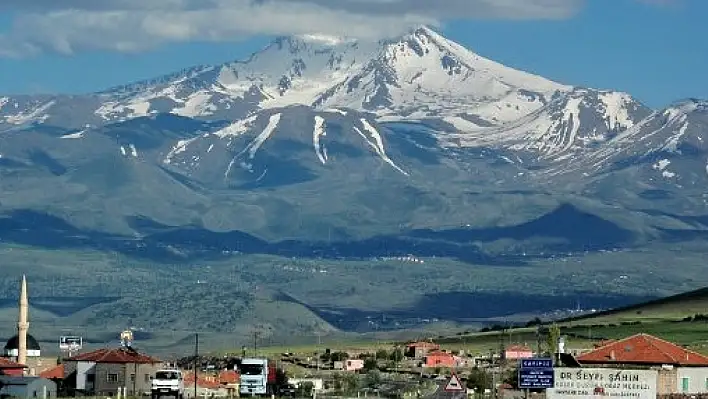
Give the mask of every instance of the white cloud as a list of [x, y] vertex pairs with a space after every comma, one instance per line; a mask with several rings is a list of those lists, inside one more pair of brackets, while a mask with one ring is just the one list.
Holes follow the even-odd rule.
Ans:
[[584, 0], [138, 0], [1, 0], [0, 12], [10, 12], [14, 17], [12, 25], [6, 33], [0, 36], [0, 56], [25, 56], [43, 52], [54, 52], [69, 54], [89, 50], [106, 50], [126, 52], [142, 51], [167, 43], [197, 41], [237, 40], [256, 35], [318, 34], [367, 38], [378, 38], [396, 34], [413, 25], [424, 24], [437, 25], [449, 19], [497, 18], [516, 19], [556, 19], [570, 17], [582, 7]]

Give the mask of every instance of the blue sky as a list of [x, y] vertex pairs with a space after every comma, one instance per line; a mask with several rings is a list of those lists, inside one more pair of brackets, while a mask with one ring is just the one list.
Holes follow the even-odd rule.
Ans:
[[[686, 97], [708, 98], [708, 45], [702, 25], [708, 12], [708, 0], [494, 0], [509, 5], [505, 8], [489, 6], [489, 0], [449, 0], [448, 10], [440, 11], [436, 1], [410, 0], [405, 4], [410, 15], [404, 19], [396, 9], [356, 9], [354, 0], [328, 0], [339, 6], [327, 10], [329, 18], [317, 18], [323, 0], [297, 0], [306, 6], [279, 15], [268, 9], [244, 13], [239, 10], [210, 10], [169, 15], [172, 26], [159, 19], [160, 10], [143, 9], [138, 0], [105, 0], [101, 5], [114, 4], [112, 9], [81, 8], [91, 3], [85, 0], [54, 0], [45, 8], [29, 9], [22, 0], [3, 0], [4, 6], [0, 5], [0, 93], [79, 92], [95, 91], [115, 85], [157, 76], [197, 64], [209, 64], [243, 58], [267, 44], [274, 34], [302, 33], [314, 26], [320, 31], [341, 34], [390, 34], [380, 26], [392, 29], [419, 22], [439, 23], [441, 33], [488, 58], [565, 83], [627, 91], [650, 106], [659, 107]], [[164, 3], [167, 11], [181, 3], [187, 11], [190, 0], [152, 0], [156, 6]], [[202, 0], [203, 3], [218, 3], [226, 0]], [[249, 22], [262, 20], [268, 14], [268, 23]], [[29, 2], [41, 6], [42, 0]]]

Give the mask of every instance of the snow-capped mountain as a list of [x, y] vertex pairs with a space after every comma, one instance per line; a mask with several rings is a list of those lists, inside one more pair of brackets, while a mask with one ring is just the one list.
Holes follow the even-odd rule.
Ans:
[[345, 39], [329, 40], [314, 36], [279, 38], [266, 48], [246, 60], [215, 66], [199, 66], [156, 79], [128, 85], [85, 96], [46, 96], [34, 98], [20, 97], [4, 97], [0, 103], [0, 120], [7, 125], [46, 122], [68, 102], [85, 121], [100, 124], [159, 113], [172, 113], [183, 116], [216, 119], [237, 119], [259, 110], [299, 104], [318, 108], [343, 107], [370, 111], [393, 118], [408, 117], [445, 116], [460, 123], [486, 126], [515, 120], [542, 107], [554, 93], [568, 91], [570, 87], [506, 67], [476, 54], [422, 26], [401, 37], [376, 43], [365, 43]]
[[239, 121], [265, 110], [296, 105], [310, 106], [321, 111], [343, 108], [373, 113], [380, 122], [415, 121], [447, 127], [445, 131], [455, 133], [440, 139], [464, 146], [492, 146], [535, 151], [543, 156], [564, 154], [608, 138], [635, 124], [651, 111], [624, 93], [576, 88], [507, 67], [482, 57], [426, 27], [421, 27], [396, 38], [374, 43], [314, 36], [280, 38], [246, 60], [215, 66], [199, 66], [155, 79], [131, 84], [84, 96], [25, 96], [0, 98], [0, 130], [35, 124], [77, 128], [102, 125], [144, 116], [166, 113], [201, 119]]
[[[37, 184], [22, 185], [18, 176], [53, 180], [72, 199], [81, 193], [105, 190], [129, 197], [158, 195], [148, 188], [164, 185], [179, 204], [196, 212], [180, 214], [147, 206], [142, 214], [168, 212], [176, 223], [189, 223], [223, 195], [239, 195], [239, 206], [274, 209], [283, 216], [282, 202], [243, 193], [264, 188], [311, 199], [323, 191], [339, 198], [338, 209], [331, 203], [316, 205], [346, 212], [351, 206], [372, 209], [412, 197], [408, 206], [390, 207], [382, 214], [366, 209], [353, 218], [370, 218], [372, 224], [430, 223], [432, 210], [443, 210], [455, 224], [468, 204], [465, 196], [469, 190], [523, 193], [540, 190], [571, 195], [582, 193], [599, 198], [616, 184], [629, 191], [627, 206], [641, 194], [669, 184], [671, 190], [703, 185], [708, 177], [703, 140], [706, 129], [705, 101], [685, 101], [661, 110], [651, 110], [626, 93], [567, 85], [496, 63], [475, 53], [423, 26], [399, 37], [374, 43], [317, 36], [280, 38], [246, 60], [211, 66], [198, 66], [157, 78], [85, 95], [0, 96], [0, 171], [17, 186], [3, 186], [6, 194], [18, 196], [2, 204], [21, 204], [24, 190], [36, 191]], [[502, 217], [487, 209], [475, 216], [497, 224]], [[91, 171], [110, 171], [111, 180], [91, 178]], [[123, 201], [118, 208], [130, 215]], [[256, 226], [271, 226], [260, 219]]]

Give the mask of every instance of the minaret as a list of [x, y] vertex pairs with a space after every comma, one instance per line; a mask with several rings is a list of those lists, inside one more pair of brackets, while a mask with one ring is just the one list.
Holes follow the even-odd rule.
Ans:
[[26, 365], [27, 359], [27, 335], [29, 326], [28, 317], [28, 305], [27, 286], [26, 277], [23, 275], [22, 279], [19, 303], [18, 337], [18, 357], [17, 361], [19, 364]]

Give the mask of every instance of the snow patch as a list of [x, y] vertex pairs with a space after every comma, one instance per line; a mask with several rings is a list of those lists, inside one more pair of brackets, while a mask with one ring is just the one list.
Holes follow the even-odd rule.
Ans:
[[164, 159], [163, 163], [167, 164], [171, 164], [172, 158], [176, 155], [181, 153], [185, 151], [190, 143], [197, 139], [195, 137], [191, 139], [183, 140], [179, 140], [173, 148], [169, 152]]
[[[279, 124], [282, 115], [278, 112], [277, 114], [271, 115], [268, 123], [264, 130], [245, 148], [235, 156], [229, 164], [225, 172], [224, 177], [227, 178], [235, 163], [238, 158], [248, 151], [249, 159], [253, 159], [260, 148], [272, 134]], [[241, 166], [252, 172], [252, 165], [246, 162], [241, 162]]]
[[369, 134], [368, 136], [355, 126], [353, 128], [359, 135], [363, 137], [366, 141], [383, 160], [395, 169], [406, 176], [410, 175], [395, 164], [388, 156], [385, 151], [382, 139], [379, 133], [367, 120], [362, 118], [360, 121], [365, 131]]
[[327, 158], [326, 149], [322, 149], [320, 141], [321, 136], [326, 136], [325, 125], [325, 120], [320, 116], [315, 116], [314, 119], [315, 123], [313, 133], [313, 143], [315, 151], [321, 163], [325, 165]]
[[272, 134], [277, 127], [279, 123], [282, 115], [278, 113], [273, 115], [269, 119], [268, 125], [265, 128], [256, 138], [251, 144], [248, 150], [250, 159], [254, 158], [256, 153], [265, 142]]
[[620, 92], [604, 92], [599, 95], [599, 99], [604, 106], [604, 119], [606, 120], [608, 129], [612, 130], [619, 129], [624, 130], [632, 127], [634, 123], [629, 113], [629, 107], [633, 101], [629, 94]]
[[657, 170], [662, 171], [671, 163], [668, 159], [662, 159], [653, 165], [653, 168]]
[[114, 101], [109, 101], [102, 104], [94, 113], [105, 120], [111, 120], [119, 116], [123, 116], [126, 118], [135, 118], [147, 116], [152, 113], [156, 113], [156, 111], [150, 111], [151, 104], [147, 100], [137, 97], [133, 101], [126, 104], [122, 104]]
[[255, 115], [236, 122], [216, 132], [212, 133], [220, 138], [225, 138], [231, 136], [237, 136], [242, 134], [246, 132], [250, 129], [257, 119], [257, 115]]
[[200, 91], [189, 96], [182, 106], [174, 108], [172, 112], [178, 115], [188, 117], [195, 117], [212, 115], [218, 109], [214, 104], [210, 102], [212, 98], [212, 94], [204, 91]]
[[39, 106], [35, 108], [30, 110], [26, 110], [17, 114], [8, 116], [5, 119], [7, 123], [19, 125], [31, 122], [43, 122], [50, 116], [45, 112], [55, 104], [55, 100], [52, 100]]
[[330, 108], [323, 111], [330, 113], [336, 113], [346, 117], [347, 113], [347, 112], [336, 108]]
[[85, 130], [81, 130], [81, 131], [61, 136], [62, 139], [78, 139], [83, 137], [85, 133]]

